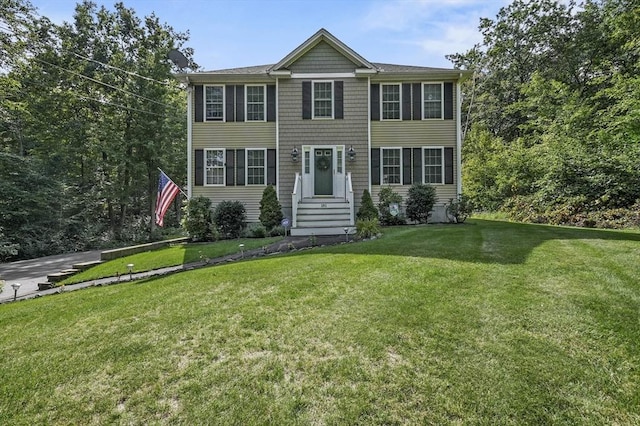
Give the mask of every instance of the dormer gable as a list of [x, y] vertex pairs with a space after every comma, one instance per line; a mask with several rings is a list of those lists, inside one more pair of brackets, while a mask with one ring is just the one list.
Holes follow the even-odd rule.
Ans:
[[346, 72], [361, 74], [374, 74], [378, 71], [375, 66], [323, 28], [322, 28], [267, 71], [272, 75], [289, 75], [293, 72], [325, 72], [329, 73]]

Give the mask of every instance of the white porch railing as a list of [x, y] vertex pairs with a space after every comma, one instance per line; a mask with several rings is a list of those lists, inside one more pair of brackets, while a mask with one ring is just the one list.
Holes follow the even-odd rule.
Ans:
[[354, 197], [352, 185], [352, 181], [351, 172], [347, 172], [345, 179], [345, 196], [346, 200], [349, 204], [350, 214], [350, 221], [353, 226], [355, 224], [354, 217], [355, 219], [354, 212]]
[[296, 172], [295, 177], [294, 184], [294, 188], [292, 194], [292, 228], [297, 227], [297, 215], [298, 205], [302, 198], [302, 178], [299, 172]]

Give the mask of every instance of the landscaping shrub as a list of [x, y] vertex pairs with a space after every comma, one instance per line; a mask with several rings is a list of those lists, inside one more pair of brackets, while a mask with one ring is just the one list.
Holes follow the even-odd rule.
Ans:
[[270, 237], [281, 236], [285, 236], [285, 234], [286, 232], [284, 227], [280, 225], [272, 228], [268, 233], [268, 234]]
[[247, 227], [243, 233], [243, 236], [246, 236], [248, 238], [265, 238], [267, 235], [267, 231], [265, 227], [260, 223], [252, 223]]
[[356, 225], [356, 235], [361, 238], [370, 238], [379, 234], [380, 230], [379, 222], [377, 218], [372, 218], [370, 219], [361, 219], [357, 220]]
[[452, 217], [455, 223], [462, 223], [469, 217], [473, 210], [473, 206], [471, 201], [469, 197], [461, 193], [457, 199], [450, 199], [450, 203], [447, 207], [447, 212], [448, 216]]
[[356, 216], [360, 220], [373, 219], [377, 219], [379, 214], [378, 210], [375, 206], [369, 191], [366, 188], [363, 192], [361, 199], [361, 203]]
[[182, 225], [192, 239], [196, 241], [204, 241], [214, 239], [214, 230], [211, 207], [212, 205], [211, 200], [207, 197], [198, 196], [200, 197], [193, 197], [184, 205], [184, 215], [182, 219]]
[[262, 225], [268, 230], [270, 230], [279, 225], [283, 219], [282, 207], [277, 197], [276, 189], [272, 185], [268, 185], [264, 190], [260, 204], [260, 214], [259, 219]]
[[395, 216], [391, 214], [390, 206], [393, 204], [397, 204], [400, 210], [402, 199], [401, 195], [393, 191], [391, 187], [383, 187], [379, 193], [379, 202], [378, 206], [380, 217], [381, 225], [401, 225], [407, 223], [401, 211]]
[[406, 214], [408, 218], [419, 223], [427, 223], [436, 200], [436, 194], [435, 190], [431, 185], [418, 183], [411, 186], [408, 192], [408, 197], [406, 207]]
[[213, 217], [214, 222], [219, 233], [222, 238], [238, 238], [241, 234], [246, 225], [246, 210], [243, 204], [239, 201], [230, 201], [226, 200], [221, 202], [216, 206]]

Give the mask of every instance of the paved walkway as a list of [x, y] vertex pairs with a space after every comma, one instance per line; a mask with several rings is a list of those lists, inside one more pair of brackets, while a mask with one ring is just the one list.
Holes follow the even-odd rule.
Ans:
[[[261, 248], [233, 254], [204, 262], [199, 262], [158, 269], [150, 271], [123, 275], [119, 277], [111, 277], [70, 285], [63, 288], [57, 287], [52, 289], [39, 291], [37, 284], [46, 282], [48, 274], [71, 268], [73, 264], [92, 261], [100, 260], [101, 251], [92, 251], [51, 256], [40, 258], [0, 264], [0, 279], [6, 281], [4, 290], [0, 295], [0, 303], [12, 301], [14, 297], [14, 291], [11, 284], [16, 282], [22, 284], [17, 293], [17, 300], [20, 300], [89, 287], [107, 285], [141, 279], [209, 266], [278, 253], [310, 247], [311, 243], [309, 237], [288, 237], [269, 246], [266, 253]], [[314, 245], [330, 245], [345, 242], [345, 236], [317, 236]]]
[[32, 295], [39, 293], [37, 283], [46, 283], [48, 274], [71, 268], [73, 264], [92, 261], [100, 260], [101, 251], [89, 251], [64, 254], [7, 263], [0, 263], [0, 279], [5, 281], [4, 291], [0, 293], [0, 302], [14, 299], [14, 291], [10, 284], [17, 283], [22, 284], [17, 293], [18, 298], [23, 298], [28, 295]]

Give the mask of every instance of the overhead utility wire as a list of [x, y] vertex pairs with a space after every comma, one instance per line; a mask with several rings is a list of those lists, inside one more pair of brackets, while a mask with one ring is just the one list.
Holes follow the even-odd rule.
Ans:
[[[182, 90], [177, 88], [172, 87], [169, 83], [157, 80], [150, 77], [144, 76], [131, 71], [125, 70], [121, 68], [111, 65], [102, 62], [95, 59], [89, 58], [78, 53], [61, 48], [58, 48], [61, 52], [71, 54], [85, 60], [94, 62], [109, 68], [117, 70], [142, 79], [164, 85], [169, 87], [175, 90]], [[13, 31], [12, 29], [4, 27], [0, 24], [0, 29], [8, 31]], [[8, 34], [16, 37], [21, 37], [14, 32], [13, 34]], [[38, 42], [44, 45], [44, 41], [38, 40]]]
[[100, 84], [113, 89], [142, 99], [165, 107], [170, 108], [170, 106], [166, 104], [160, 102], [134, 93], [118, 87], [111, 85], [85, 75], [65, 68], [60, 66], [41, 59], [33, 56], [33, 59], [39, 62], [55, 67], [72, 74], [89, 80], [98, 84]]

